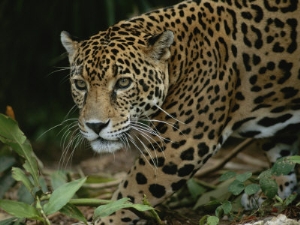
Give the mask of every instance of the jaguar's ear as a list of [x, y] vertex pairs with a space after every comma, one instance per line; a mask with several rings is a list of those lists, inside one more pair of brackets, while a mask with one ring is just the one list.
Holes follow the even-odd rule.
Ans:
[[169, 49], [174, 40], [174, 35], [172, 31], [168, 30], [159, 34], [151, 36], [148, 40], [148, 44], [150, 48], [149, 51], [150, 56], [155, 59], [158, 60], [165, 60], [169, 59], [170, 55], [170, 49]]
[[78, 42], [73, 40], [72, 39], [69, 33], [65, 31], [62, 31], [61, 34], [61, 40], [62, 44], [68, 53], [69, 58], [70, 62], [72, 57], [73, 56], [75, 51], [76, 51], [78, 46]]

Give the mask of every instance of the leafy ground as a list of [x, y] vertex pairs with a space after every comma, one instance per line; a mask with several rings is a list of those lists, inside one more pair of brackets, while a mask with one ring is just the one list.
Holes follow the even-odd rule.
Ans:
[[[69, 169], [75, 173], [90, 175], [94, 180], [92, 184], [85, 186], [90, 194], [98, 197], [102, 199], [109, 199], [119, 182], [126, 174], [136, 156], [135, 152], [122, 151], [112, 154], [98, 155], [87, 149], [81, 149], [72, 156], [72, 165]], [[264, 155], [260, 151], [256, 151], [256, 146], [255, 142], [249, 141], [243, 142], [238, 139], [230, 139], [221, 151], [208, 162], [195, 176], [197, 182], [204, 186], [213, 187], [218, 187], [219, 183], [219, 177], [225, 172], [230, 170], [239, 173], [250, 172], [257, 173], [267, 168]], [[186, 188], [176, 195], [169, 201], [161, 207], [164, 219], [170, 224], [178, 225], [181, 224], [198, 224], [201, 217], [209, 214], [213, 216], [215, 207], [216, 206], [203, 208], [196, 210], [192, 210], [195, 204], [195, 200], [190, 197], [190, 194]], [[236, 220], [228, 220], [226, 215], [219, 224], [235, 224], [258, 220], [264, 217], [277, 214], [276, 211], [270, 211], [265, 213], [259, 212], [249, 215], [245, 214], [242, 220], [239, 214]], [[61, 159], [60, 151], [52, 151], [53, 155], [45, 155], [43, 148], [36, 152], [38, 156], [45, 165], [45, 169], [49, 171], [50, 174], [52, 170], [56, 170], [59, 166], [59, 161], [53, 164], [53, 160]], [[76, 221], [60, 214], [56, 214], [51, 217], [52, 224], [69, 224]], [[296, 218], [300, 216], [299, 213], [300, 209], [291, 207], [285, 211], [290, 218]], [[80, 208], [88, 218], [92, 218], [94, 208], [90, 207], [82, 207]], [[221, 195], [226, 195], [227, 189], [220, 188]], [[230, 155], [234, 159], [224, 159]], [[209, 172], [213, 167], [216, 171]], [[68, 161], [68, 156], [66, 156], [64, 161]], [[203, 193], [202, 197], [207, 196]], [[86, 157], [87, 154], [92, 157]], [[238, 155], [234, 158], [235, 153]], [[184, 197], [185, 193], [188, 197]], [[224, 167], [221, 166], [226, 163]]]
[[[278, 199], [276, 203], [278, 208], [273, 207], [275, 203], [268, 203], [265, 207], [250, 214], [243, 214], [243, 210], [239, 204], [239, 199], [228, 192], [228, 187], [234, 178], [220, 180], [221, 174], [232, 174], [227, 171], [233, 171], [239, 174], [243, 174], [242, 179], [243, 183], [248, 184], [251, 179], [267, 168], [264, 156], [260, 151], [256, 151], [256, 144], [250, 140], [243, 141], [235, 139], [230, 139], [221, 151], [212, 158], [195, 176], [195, 178], [189, 181], [186, 186], [158, 208], [163, 221], [167, 221], [167, 224], [172, 224], [176, 225], [183, 224], [199, 224], [199, 218], [207, 218], [211, 215], [217, 215], [221, 220], [219, 224], [225, 225], [243, 223], [256, 220], [263, 217], [276, 215], [280, 212], [285, 214], [291, 218], [300, 218], [300, 207]], [[77, 194], [77, 198], [93, 197], [103, 199], [109, 199], [116, 188], [118, 183], [123, 179], [136, 156], [136, 152], [124, 151], [120, 151], [114, 154], [98, 155], [87, 148], [80, 148], [67, 154], [62, 154], [61, 150], [49, 145], [37, 144], [33, 143], [33, 148], [38, 157], [44, 165], [39, 172], [44, 176], [46, 185], [50, 186], [50, 180], [58, 180], [62, 177], [72, 180], [82, 177], [88, 176], [89, 178]], [[57, 212], [48, 216], [52, 224], [71, 224], [77, 221]], [[18, 192], [20, 185], [14, 185], [5, 195], [5, 199], [18, 199]], [[79, 208], [88, 220], [92, 218], [93, 214], [94, 208], [85, 206]], [[5, 212], [0, 211], [0, 221], [8, 216]], [[37, 222], [28, 220], [25, 224], [37, 224]], [[56, 172], [62, 168], [65, 172]], [[239, 187], [242, 184], [238, 182]], [[217, 217], [210, 217], [214, 219]]]

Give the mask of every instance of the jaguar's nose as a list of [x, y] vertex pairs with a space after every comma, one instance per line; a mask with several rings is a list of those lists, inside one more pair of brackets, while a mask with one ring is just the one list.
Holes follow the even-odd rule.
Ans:
[[87, 127], [88, 127], [92, 130], [97, 134], [99, 134], [102, 130], [103, 129], [109, 124], [109, 119], [106, 123], [98, 122], [86, 122]]

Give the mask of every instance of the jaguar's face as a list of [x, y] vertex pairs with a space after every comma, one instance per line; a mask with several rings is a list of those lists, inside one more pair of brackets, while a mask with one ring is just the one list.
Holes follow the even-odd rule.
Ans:
[[93, 149], [98, 152], [112, 152], [124, 147], [134, 139], [134, 131], [139, 132], [144, 129], [138, 119], [146, 119], [158, 110], [165, 98], [168, 90], [168, 67], [167, 62], [170, 55], [169, 48], [173, 41], [173, 35], [171, 31], [166, 31], [158, 36], [148, 37], [148, 39], [138, 39], [141, 37], [127, 35], [114, 38], [116, 34], [108, 36], [104, 31], [86, 41], [78, 42], [71, 40], [67, 33], [62, 32], [62, 42], [68, 53], [71, 66], [71, 74], [70, 79], [73, 99], [80, 110], [79, 121], [79, 125], [81, 133], [90, 143]]

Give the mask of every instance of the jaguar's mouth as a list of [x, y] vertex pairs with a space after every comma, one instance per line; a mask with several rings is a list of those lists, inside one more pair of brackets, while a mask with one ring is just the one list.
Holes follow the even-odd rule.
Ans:
[[100, 153], [105, 152], [109, 152], [111, 153], [123, 148], [123, 145], [121, 141], [117, 140], [110, 140], [104, 139], [100, 137], [97, 138], [97, 139], [90, 141], [90, 144], [93, 150], [96, 152]]
[[99, 136], [100, 137], [98, 137], [94, 140], [92, 141], [98, 141], [104, 143], [109, 142], [112, 140], [107, 140]]

